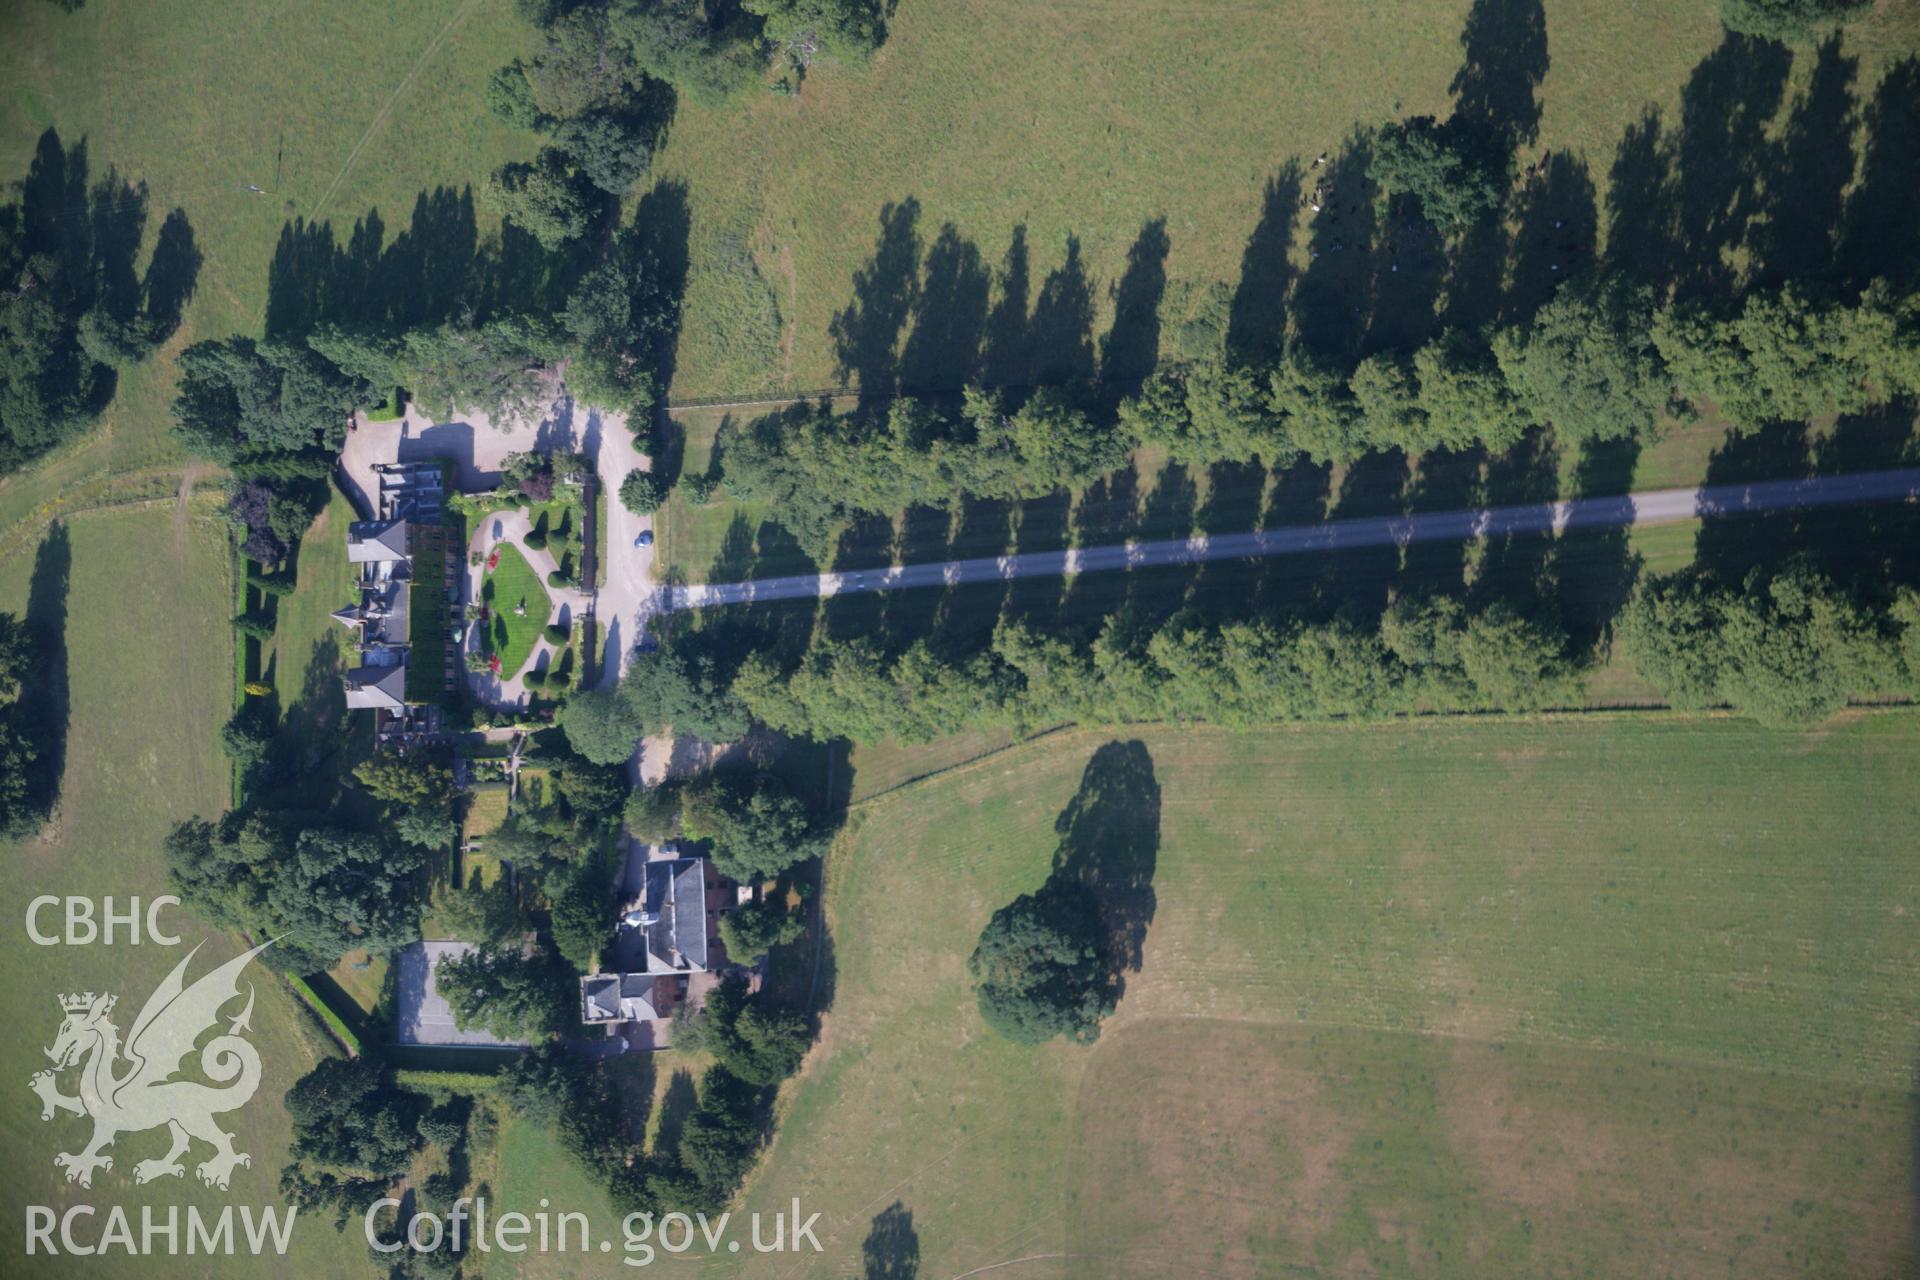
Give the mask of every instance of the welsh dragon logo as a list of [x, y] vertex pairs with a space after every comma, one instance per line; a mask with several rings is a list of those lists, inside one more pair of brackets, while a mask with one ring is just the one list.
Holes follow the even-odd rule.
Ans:
[[[239, 997], [238, 975], [272, 940], [245, 952], [187, 986], [184, 975], [199, 946], [190, 951], [146, 999], [123, 1044], [110, 1017], [118, 997], [90, 992], [60, 997], [65, 1017], [48, 1055], [55, 1067], [32, 1075], [30, 1086], [43, 1102], [43, 1121], [62, 1111], [93, 1119], [93, 1136], [81, 1152], [56, 1154], [55, 1164], [65, 1170], [67, 1180], [89, 1188], [95, 1169], [112, 1170], [114, 1160], [104, 1152], [120, 1134], [167, 1126], [171, 1148], [160, 1158], [141, 1160], [133, 1167], [136, 1184], [185, 1173], [181, 1161], [195, 1138], [214, 1147], [214, 1154], [195, 1168], [201, 1181], [226, 1190], [234, 1167], [251, 1163], [250, 1155], [234, 1150], [232, 1137], [215, 1123], [214, 1116], [243, 1106], [257, 1090], [262, 1075], [258, 1051], [239, 1034], [249, 1028], [254, 993], [249, 985], [244, 1008], [198, 1052], [199, 1071], [223, 1088], [175, 1077], [203, 1033], [217, 1026], [222, 1008]], [[73, 1097], [59, 1091], [57, 1074], [78, 1066], [80, 1091]]]

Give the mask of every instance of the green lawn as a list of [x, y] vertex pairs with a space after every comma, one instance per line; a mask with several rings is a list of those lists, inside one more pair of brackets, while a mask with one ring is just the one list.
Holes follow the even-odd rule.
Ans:
[[[614, 1209], [603, 1184], [587, 1174], [552, 1129], [508, 1118], [502, 1128], [490, 1211], [535, 1214], [543, 1207], [587, 1214], [592, 1239], [611, 1238], [617, 1258], [623, 1255], [621, 1217]], [[616, 1113], [597, 1117], [598, 1124], [624, 1125], [631, 1140], [653, 1142], [666, 1115], [681, 1123], [693, 1098], [692, 1085], [712, 1062], [709, 1054], [666, 1051], [655, 1054], [628, 1054], [608, 1061], [604, 1068], [613, 1075], [618, 1101]], [[531, 1280], [599, 1274], [596, 1263], [580, 1256], [529, 1251], [509, 1267], [488, 1259], [485, 1275], [515, 1275]], [[667, 1255], [656, 1253], [655, 1262], [669, 1266]]]
[[272, 664], [273, 679], [285, 702], [307, 687], [317, 691], [322, 682], [352, 663], [355, 635], [330, 616], [333, 611], [357, 602], [357, 576], [346, 557], [347, 528], [357, 517], [352, 504], [336, 490], [329, 504], [304, 534], [299, 545], [295, 592], [278, 600]]
[[[744, 540], [749, 553], [753, 552], [753, 538], [761, 523], [776, 515], [769, 503], [735, 500], [722, 489], [710, 503], [699, 507], [687, 501], [682, 488], [676, 485], [655, 519], [657, 574], [675, 575], [688, 582], [718, 581], [722, 564], [741, 561], [740, 543]], [[733, 410], [690, 410], [675, 415], [676, 430], [683, 434], [681, 473], [684, 477], [708, 473], [717, 434]], [[754, 554], [756, 576], [780, 571], [771, 562], [763, 572]], [[785, 566], [798, 573], [807, 570], [798, 559]]]
[[499, 562], [483, 579], [482, 593], [492, 612], [489, 634], [490, 650], [499, 656], [501, 678], [508, 679], [517, 674], [530, 656], [550, 618], [552, 607], [547, 591], [522, 553], [509, 543], [498, 546]]
[[[229, 769], [217, 746], [218, 730], [232, 706], [231, 578], [224, 530], [171, 505], [84, 515], [70, 521], [71, 577], [64, 599], [70, 717], [60, 809], [48, 833], [9, 846], [0, 873], [6, 901], [21, 905], [41, 894], [147, 899], [167, 891], [160, 842], [173, 822], [193, 814], [215, 815], [227, 804]], [[34, 946], [17, 916], [3, 940], [19, 1034], [9, 1037], [0, 1065], [19, 1085], [0, 1109], [0, 1134], [9, 1152], [5, 1196], [14, 1205], [122, 1204], [138, 1222], [138, 1206], [198, 1205], [204, 1214], [227, 1204], [276, 1205], [290, 1126], [279, 1099], [327, 1048], [315, 1026], [277, 979], [256, 971], [252, 1029], [266, 1074], [253, 1102], [220, 1118], [252, 1160], [226, 1193], [204, 1188], [192, 1174], [136, 1188], [131, 1177], [134, 1163], [165, 1150], [164, 1132], [124, 1134], [114, 1148], [115, 1164], [87, 1192], [64, 1183], [52, 1155], [78, 1149], [86, 1127], [69, 1115], [43, 1124], [38, 1102], [24, 1087], [59, 1025], [58, 994], [90, 990], [119, 996], [115, 1019], [124, 1031], [154, 983], [196, 943], [208, 941], [193, 973], [235, 953], [235, 940], [210, 931], [181, 909], [163, 915], [183, 946]], [[305, 1276], [353, 1279], [365, 1275], [365, 1247], [319, 1220], [302, 1220], [283, 1268]], [[131, 1260], [118, 1252], [85, 1264], [100, 1275], [252, 1276], [261, 1263], [245, 1256]], [[19, 612], [27, 603], [38, 557], [29, 553], [0, 564], [0, 608]], [[0, 1251], [21, 1258], [23, 1217], [16, 1211], [0, 1225]], [[33, 1274], [67, 1274], [74, 1260], [35, 1260]]]
[[831, 1002], [823, 1041], [787, 1094], [779, 1140], [741, 1207], [768, 1211], [796, 1196], [828, 1226], [820, 1259], [716, 1259], [720, 1273], [831, 1276], [856, 1268], [874, 1220], [896, 1201], [912, 1217], [922, 1274], [950, 1276], [1024, 1256], [1027, 1275], [1894, 1275], [1910, 1269], [1911, 1076], [1920, 1027], [1919, 865], [1910, 855], [1920, 715], [1856, 712], [1812, 734], [1773, 734], [1722, 717], [1600, 716], [1259, 732], [1141, 731], [1156, 796], [1128, 810], [1156, 834], [1143, 962], [1096, 1047], [1018, 1048], [988, 1034], [973, 1004], [964, 960], [992, 910], [1043, 882], [1059, 838], [1055, 826], [1105, 735], [1076, 730], [1007, 751], [860, 806], [830, 858]]

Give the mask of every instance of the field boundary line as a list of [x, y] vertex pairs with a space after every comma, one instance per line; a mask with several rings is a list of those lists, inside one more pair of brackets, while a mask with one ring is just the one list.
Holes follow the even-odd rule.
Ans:
[[[1296, 1030], [1343, 1031], [1376, 1036], [1410, 1036], [1428, 1040], [1476, 1045], [1494, 1049], [1524, 1045], [1565, 1049], [1588, 1054], [1627, 1057], [1646, 1054], [1644, 1045], [1532, 1031], [1503, 1040], [1480, 1034], [1432, 1027], [1342, 1022], [1312, 1017], [1259, 1017], [1214, 1011], [1196, 1012], [1156, 1011], [1131, 1015], [1116, 1013], [1103, 1022], [1102, 1031], [1120, 1031], [1158, 1021], [1211, 1022], [1283, 1032]], [[1886, 1080], [1853, 1074], [1812, 1071], [1782, 1064], [1711, 1056], [1703, 1051], [1664, 1047], [1653, 1051], [1654, 1056], [1667, 1063], [1715, 1071], [1775, 1076], [1876, 1091], [1905, 1097], [1910, 1093], [1910, 1070], [1899, 1061]]]
[[177, 493], [162, 496], [126, 497], [59, 507], [48, 512], [40, 519], [24, 518], [0, 534], [0, 565], [4, 565], [33, 545], [52, 523], [78, 516], [178, 504], [178, 497]]
[[398, 100], [411, 86], [427, 62], [437, 51], [453, 28], [476, 8], [480, 0], [468, 0], [467, 4], [449, 18], [402, 80], [391, 93], [337, 172], [326, 190], [307, 216], [309, 222], [316, 220], [330, 202], [337, 189], [374, 135], [384, 124]]
[[[1357, 731], [1388, 724], [1423, 724], [1449, 721], [1488, 720], [1506, 724], [1611, 717], [1623, 719], [1669, 719], [1673, 721], [1742, 719], [1731, 707], [1721, 706], [1682, 711], [1662, 703], [1556, 708], [1524, 712], [1478, 711], [1430, 711], [1372, 719], [1349, 718], [1281, 721], [1245, 728], [1229, 728], [1204, 722], [1146, 721], [1107, 725], [1066, 723], [900, 782], [846, 805], [845, 814], [851, 816], [918, 785], [964, 771], [999, 757], [1066, 734], [1114, 735], [1153, 730], [1201, 731], [1230, 736], [1269, 731], [1293, 732], [1338, 729]], [[1895, 713], [1914, 710], [1920, 701], [1895, 695], [1870, 698], [1849, 698], [1842, 712]]]
[[870, 804], [903, 789], [989, 759], [1039, 740], [1086, 727], [1070, 722], [1064, 722], [951, 763], [914, 775], [857, 800], [849, 800], [846, 811]]
[[1064, 1259], [1071, 1256], [1064, 1252], [1035, 1254], [990, 1264], [957, 1274], [952, 1280], [963, 1280], [989, 1272], [1034, 1261]]

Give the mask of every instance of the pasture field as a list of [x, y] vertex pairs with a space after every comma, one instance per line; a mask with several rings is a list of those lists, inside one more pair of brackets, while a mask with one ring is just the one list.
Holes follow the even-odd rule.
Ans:
[[828, 1226], [818, 1260], [715, 1259], [716, 1274], [842, 1276], [879, 1252], [944, 1277], [1020, 1257], [1027, 1276], [1418, 1274], [1896, 1275], [1913, 1266], [1910, 1208], [1920, 866], [1910, 856], [1920, 716], [1856, 711], [1810, 734], [1775, 734], [1723, 717], [1594, 715], [1265, 731], [1141, 730], [1151, 779], [1115, 802], [1140, 837], [1151, 883], [1140, 963], [1096, 1046], [1021, 1048], [988, 1034], [975, 1009], [964, 960], [991, 912], [1047, 878], [1062, 812], [1103, 794], [1082, 773], [1109, 735], [1069, 730], [856, 804], [827, 869], [832, 957], [823, 1039], [786, 1097], [778, 1138], [741, 1207], [769, 1211], [796, 1196]]
[[[314, 1024], [279, 981], [256, 969], [253, 1032], [266, 1072], [253, 1102], [220, 1118], [252, 1160], [226, 1193], [207, 1189], [192, 1174], [135, 1187], [132, 1165], [165, 1149], [164, 1132], [127, 1133], [116, 1143], [114, 1170], [97, 1175], [90, 1192], [65, 1183], [52, 1157], [85, 1141], [86, 1125], [70, 1115], [43, 1124], [38, 1100], [25, 1087], [60, 1023], [59, 994], [108, 990], [120, 997], [115, 1019], [125, 1031], [154, 983], [196, 943], [208, 942], [190, 977], [235, 953], [235, 943], [177, 908], [163, 917], [185, 946], [36, 946], [24, 932], [27, 900], [42, 894], [148, 899], [166, 891], [161, 839], [178, 818], [219, 813], [228, 802], [229, 768], [218, 747], [218, 730], [232, 706], [232, 584], [224, 531], [171, 503], [80, 515], [59, 526], [38, 552], [13, 557], [0, 566], [0, 608], [53, 624], [66, 649], [50, 676], [68, 710], [64, 744], [50, 734], [41, 748], [65, 753], [57, 818], [44, 833], [9, 845], [0, 874], [10, 918], [0, 939], [10, 978], [10, 1022], [19, 1029], [0, 1053], [0, 1069], [12, 1084], [0, 1112], [0, 1135], [10, 1156], [3, 1182], [10, 1205], [123, 1204], [138, 1222], [139, 1206], [196, 1205], [215, 1214], [223, 1204], [280, 1205], [278, 1173], [285, 1160], [290, 1127], [280, 1101], [286, 1089], [328, 1049]], [[258, 1274], [258, 1261], [244, 1256], [129, 1259], [119, 1252], [98, 1259], [35, 1259], [36, 1274], [240, 1276]], [[364, 1275], [364, 1246], [316, 1219], [298, 1222], [283, 1267], [302, 1276], [347, 1278]], [[0, 1225], [0, 1253], [23, 1256], [23, 1213], [13, 1212]]]
[[0, 527], [31, 517], [43, 502], [78, 489], [180, 468], [184, 460], [168, 433], [178, 350], [197, 339], [260, 333], [266, 311], [270, 268], [284, 227], [296, 219], [332, 225], [343, 244], [355, 221], [377, 207], [390, 233], [406, 228], [417, 197], [441, 185], [476, 188], [495, 164], [532, 150], [527, 140], [488, 115], [481, 99], [489, 72], [522, 51], [529, 37], [505, 0], [442, 0], [369, 6], [337, 2], [283, 6], [259, 0], [226, 0], [210, 6], [182, 0], [94, 0], [72, 14], [38, 0], [5, 0], [0, 9], [0, 175], [10, 182], [23, 176], [41, 133], [52, 127], [69, 149], [84, 139], [92, 181], [116, 175], [147, 186], [147, 249], [171, 209], [184, 209], [203, 262], [179, 331], [153, 358], [126, 373], [102, 422], [33, 471], [0, 482]]
[[[687, 312], [672, 390], [679, 397], [738, 395], [777, 387], [809, 392], [896, 371], [883, 353], [915, 327], [924, 299], [942, 332], [967, 333], [969, 317], [1005, 299], [1009, 280], [1037, 312], [1052, 302], [1089, 343], [1109, 329], [1118, 285], [1137, 264], [1171, 282], [1236, 282], [1274, 266], [1251, 241], [1267, 212], [1267, 184], [1290, 163], [1305, 169], [1360, 130], [1402, 114], [1447, 113], [1456, 77], [1483, 87], [1499, 107], [1537, 101], [1537, 138], [1522, 163], [1555, 152], [1579, 162], [1602, 209], [1629, 130], [1657, 111], [1670, 137], [1683, 127], [1690, 160], [1709, 168], [1751, 139], [1749, 116], [1769, 117], [1810, 81], [1814, 56], [1800, 57], [1784, 94], [1773, 90], [1771, 69], [1743, 68], [1739, 56], [1702, 68], [1723, 42], [1716, 0], [1625, 7], [1602, 0], [1560, 0], [1545, 6], [1543, 43], [1531, 35], [1532, 6], [1445, 0], [1286, 4], [1220, 0], [1171, 7], [1113, 0], [1036, 7], [1016, 0], [957, 0], [893, 6], [887, 40], [866, 69], [816, 68], [795, 101], [771, 98], [716, 112], [682, 106], [654, 174], [685, 191], [693, 226]], [[1849, 28], [1847, 53], [1860, 59], [1851, 92], [1867, 96], [1889, 63], [1913, 50], [1916, 16], [1896, 4]], [[902, 361], [905, 376], [939, 371], [947, 357], [930, 349], [927, 362]], [[769, 289], [781, 337], [766, 341]], [[1474, 47], [1462, 47], [1471, 13], [1478, 17]], [[998, 323], [977, 316], [990, 349]]]

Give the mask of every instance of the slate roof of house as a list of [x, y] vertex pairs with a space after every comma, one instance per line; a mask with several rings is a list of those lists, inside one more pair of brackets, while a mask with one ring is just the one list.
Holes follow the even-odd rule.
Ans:
[[350, 709], [374, 708], [396, 710], [404, 707], [406, 670], [402, 664], [385, 667], [360, 667], [347, 672], [344, 679], [346, 705]]
[[410, 608], [410, 581], [406, 579], [389, 580], [369, 590], [363, 598], [371, 616], [363, 630], [363, 644], [378, 643], [394, 646], [406, 645], [409, 640]]
[[582, 977], [583, 1019], [589, 1022], [638, 1020], [651, 1021], [660, 1017], [652, 1002], [654, 980], [651, 975], [640, 973], [601, 973]]
[[647, 922], [637, 926], [643, 932], [648, 971], [654, 972], [683, 972], [706, 969], [708, 954], [707, 921], [704, 859], [686, 858], [669, 861], [647, 863], [641, 907]]
[[396, 519], [382, 522], [370, 521], [353, 523], [349, 527], [347, 550], [349, 563], [384, 563], [408, 559], [407, 533], [408, 527], [406, 519]]

